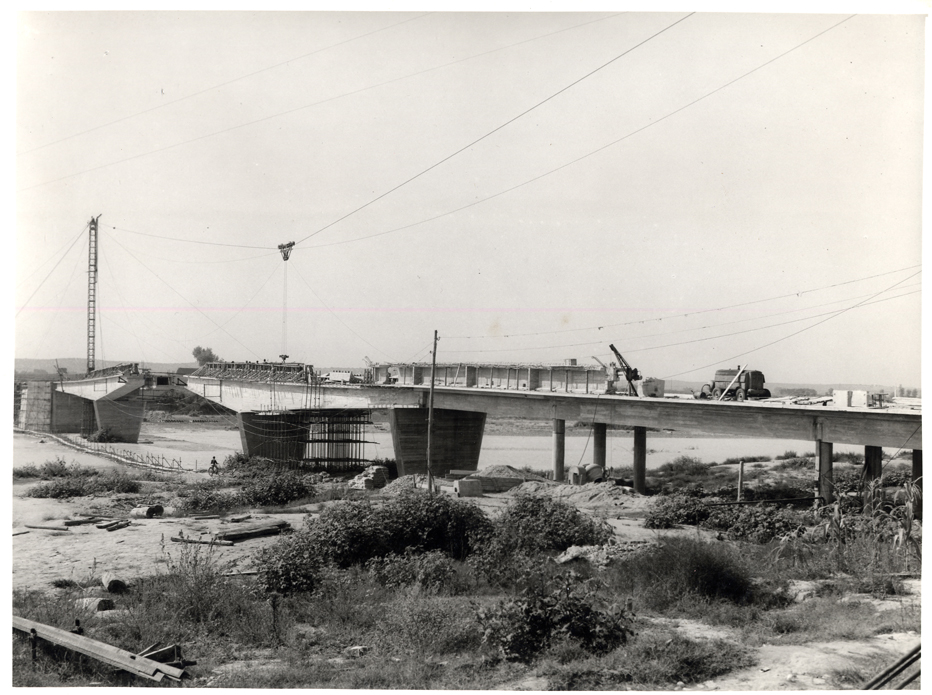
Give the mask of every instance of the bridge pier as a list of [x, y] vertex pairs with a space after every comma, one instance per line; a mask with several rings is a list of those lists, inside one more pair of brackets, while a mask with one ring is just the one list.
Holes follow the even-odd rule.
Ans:
[[647, 427], [634, 427], [633, 444], [633, 486], [636, 493], [642, 494], [646, 494], [646, 479]]
[[816, 440], [816, 461], [818, 480], [818, 494], [823, 500], [823, 504], [828, 505], [834, 503], [835, 497], [833, 474], [833, 443], [820, 440]]
[[[431, 462], [432, 474], [436, 477], [443, 477], [452, 469], [477, 470], [486, 417], [487, 413], [434, 408], [433, 415]], [[394, 408], [389, 411], [395, 457], [399, 476], [427, 473], [426, 449], [427, 445], [428, 408]]]
[[565, 480], [565, 419], [554, 419], [553, 420], [553, 477], [554, 481], [561, 482]]
[[592, 429], [593, 445], [593, 463], [605, 470], [606, 462], [606, 449], [607, 427], [606, 423], [593, 423]]

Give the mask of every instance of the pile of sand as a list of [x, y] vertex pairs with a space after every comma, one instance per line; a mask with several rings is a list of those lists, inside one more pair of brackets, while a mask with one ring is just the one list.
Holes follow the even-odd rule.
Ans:
[[483, 469], [471, 474], [469, 477], [473, 478], [477, 477], [500, 478], [515, 478], [527, 481], [531, 481], [540, 482], [546, 484], [552, 484], [554, 483], [543, 476], [519, 470], [507, 465], [498, 465]]
[[648, 498], [636, 494], [631, 488], [615, 485], [609, 482], [589, 483], [582, 485], [556, 484], [551, 481], [527, 481], [505, 493], [511, 495], [522, 494], [545, 495], [576, 507], [641, 507]]

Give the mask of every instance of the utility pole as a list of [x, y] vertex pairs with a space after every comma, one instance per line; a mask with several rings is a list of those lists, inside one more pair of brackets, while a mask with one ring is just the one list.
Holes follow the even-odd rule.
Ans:
[[87, 373], [89, 374], [95, 370], [96, 315], [97, 305], [98, 234], [98, 222], [100, 215], [96, 218], [92, 217], [89, 223], [88, 299], [87, 306]]
[[294, 241], [278, 245], [280, 252], [285, 263], [284, 270], [283, 295], [282, 337], [282, 350], [280, 357], [284, 363], [287, 358], [287, 269], [287, 261], [289, 260], [292, 250], [295, 245]]
[[436, 358], [437, 343], [439, 339], [437, 329], [434, 333], [432, 356], [431, 377], [429, 393], [428, 421], [427, 442], [427, 463], [428, 485], [428, 493], [432, 496], [434, 492], [434, 488], [431, 453], [432, 453], [432, 433], [433, 419], [434, 393]]

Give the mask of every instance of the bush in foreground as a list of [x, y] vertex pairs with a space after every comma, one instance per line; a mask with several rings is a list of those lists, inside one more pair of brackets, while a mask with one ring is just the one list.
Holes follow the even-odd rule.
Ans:
[[546, 591], [544, 582], [530, 582], [519, 596], [501, 601], [494, 607], [479, 610], [477, 616], [483, 631], [483, 643], [497, 650], [501, 656], [510, 661], [530, 662], [557, 640], [577, 643], [590, 654], [606, 654], [625, 643], [633, 633], [629, 616], [617, 609], [601, 610], [594, 605], [595, 598], [585, 582], [579, 582], [571, 572], [555, 590]]
[[479, 537], [490, 533], [490, 523], [482, 511], [472, 504], [441, 495], [433, 497], [412, 489], [376, 507], [367, 501], [344, 501], [325, 509], [317, 519], [307, 518], [305, 526], [291, 536], [260, 552], [259, 564], [263, 569], [261, 579], [266, 588], [287, 593], [312, 590], [316, 584], [316, 576], [321, 567], [331, 565], [342, 568], [365, 564], [373, 559], [393, 555], [404, 555], [407, 550], [423, 553], [437, 551], [451, 558], [462, 559], [474, 550]]

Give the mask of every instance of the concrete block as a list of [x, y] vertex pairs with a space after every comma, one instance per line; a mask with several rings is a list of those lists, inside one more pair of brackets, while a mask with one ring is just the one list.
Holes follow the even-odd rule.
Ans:
[[851, 407], [867, 407], [869, 403], [868, 398], [868, 391], [857, 390], [855, 391], [851, 391]]
[[464, 479], [454, 481], [454, 491], [457, 497], [474, 497], [481, 496], [483, 492], [483, 484], [481, 480], [477, 479]]
[[836, 390], [838, 389], [832, 391], [833, 397], [833, 404], [837, 407], [852, 407], [852, 390]]

